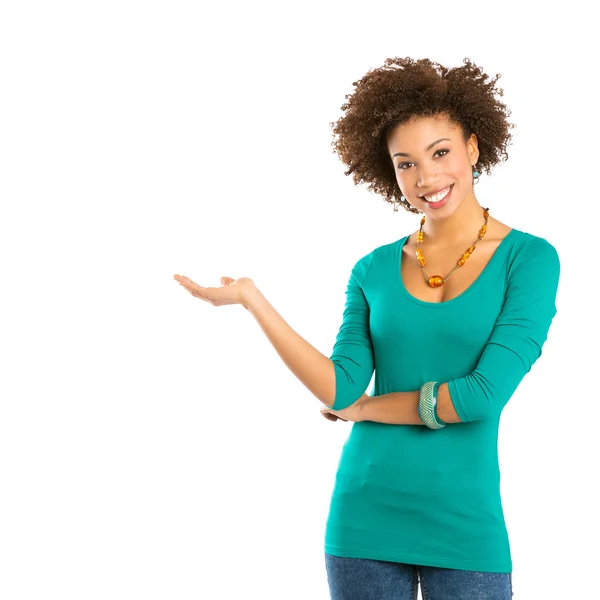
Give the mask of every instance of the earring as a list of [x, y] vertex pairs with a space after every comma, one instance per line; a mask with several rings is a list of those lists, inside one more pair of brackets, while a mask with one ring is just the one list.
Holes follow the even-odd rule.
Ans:
[[478, 182], [480, 174], [477, 170], [476, 168], [473, 172], [474, 184], [475, 184]]

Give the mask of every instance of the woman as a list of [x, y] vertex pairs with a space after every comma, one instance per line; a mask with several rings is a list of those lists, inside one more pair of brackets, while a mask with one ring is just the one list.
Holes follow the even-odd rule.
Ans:
[[[322, 354], [300, 336], [279, 316], [250, 278], [222, 278], [223, 287], [206, 288], [176, 274], [175, 278], [192, 294], [215, 305], [240, 303], [253, 315], [287, 366], [324, 405], [323, 416], [355, 422], [339, 461], [326, 529], [325, 558], [331, 598], [338, 600], [415, 600], [419, 580], [424, 600], [503, 600], [512, 598], [512, 562], [501, 502], [497, 439], [501, 411], [541, 353], [553, 318], [560, 269], [557, 251], [547, 240], [497, 221], [478, 201], [473, 188], [481, 172], [499, 163], [511, 138], [506, 107], [496, 97], [495, 83], [466, 58], [463, 66], [449, 69], [431, 61], [394, 58], [364, 76], [342, 109], [346, 112], [335, 125], [336, 150], [357, 183], [365, 182], [387, 201], [421, 217], [419, 230], [377, 248], [355, 262], [348, 282], [343, 320], [330, 358]], [[375, 371], [374, 395], [364, 393]]]

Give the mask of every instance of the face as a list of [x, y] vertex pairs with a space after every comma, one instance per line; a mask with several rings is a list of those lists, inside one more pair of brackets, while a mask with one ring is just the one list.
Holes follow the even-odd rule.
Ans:
[[[475, 133], [465, 144], [461, 127], [453, 123], [444, 115], [433, 117], [418, 117], [399, 126], [389, 135], [387, 143], [388, 150], [393, 162], [397, 181], [403, 195], [410, 204], [428, 217], [435, 219], [445, 218], [453, 214], [465, 199], [473, 199], [473, 167], [477, 162], [479, 155]], [[450, 186], [450, 192], [444, 197], [438, 196], [430, 203], [422, 196], [429, 196]]]

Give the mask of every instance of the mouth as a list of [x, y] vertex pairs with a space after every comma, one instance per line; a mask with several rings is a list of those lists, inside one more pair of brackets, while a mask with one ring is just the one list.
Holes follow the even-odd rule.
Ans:
[[423, 196], [421, 197], [423, 201], [425, 201], [430, 208], [440, 208], [445, 205], [449, 201], [452, 191], [454, 184], [452, 184], [433, 195]]

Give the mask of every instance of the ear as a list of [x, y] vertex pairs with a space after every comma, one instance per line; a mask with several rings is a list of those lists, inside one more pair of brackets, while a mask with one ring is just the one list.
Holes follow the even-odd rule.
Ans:
[[472, 165], [475, 165], [479, 159], [478, 141], [477, 137], [473, 132], [467, 142], [467, 148], [469, 156], [470, 161]]

